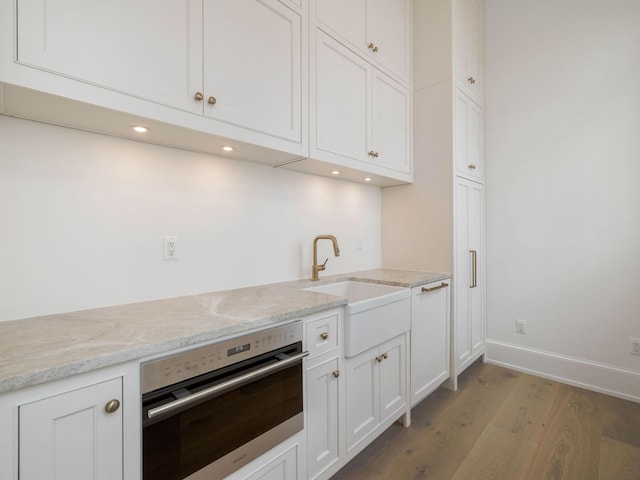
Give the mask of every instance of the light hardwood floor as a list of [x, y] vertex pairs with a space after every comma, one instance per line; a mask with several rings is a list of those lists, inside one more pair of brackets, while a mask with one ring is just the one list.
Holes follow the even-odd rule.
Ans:
[[403, 480], [408, 479], [461, 480], [483, 479], [488, 480], [640, 480], [640, 404], [600, 394], [496, 366], [477, 362], [459, 377], [459, 390], [455, 392], [440, 388], [412, 410], [412, 426], [406, 429], [396, 423], [332, 478], [332, 480]]

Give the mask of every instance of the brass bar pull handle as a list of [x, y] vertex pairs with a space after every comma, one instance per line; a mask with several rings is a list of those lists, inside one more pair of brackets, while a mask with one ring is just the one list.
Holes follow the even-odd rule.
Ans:
[[433, 287], [428, 288], [423, 286], [421, 291], [425, 293], [430, 292], [444, 288], [448, 287], [450, 285], [442, 281], [441, 285]]
[[470, 287], [471, 288], [476, 288], [477, 286], [477, 251], [475, 250], [470, 250], [470, 251], [472, 258], [472, 283]]

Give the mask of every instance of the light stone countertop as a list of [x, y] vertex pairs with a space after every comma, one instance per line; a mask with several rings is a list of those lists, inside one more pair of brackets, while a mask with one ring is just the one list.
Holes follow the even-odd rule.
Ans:
[[344, 280], [356, 280], [400, 286], [409, 288], [449, 278], [450, 274], [388, 269], [378, 269], [323, 277], [317, 282], [303, 280], [151, 301], [4, 322], [0, 322], [0, 393], [10, 391], [96, 369], [171, 351], [179, 348], [240, 334], [294, 320], [306, 315], [345, 305], [347, 298], [306, 291], [301, 288]]

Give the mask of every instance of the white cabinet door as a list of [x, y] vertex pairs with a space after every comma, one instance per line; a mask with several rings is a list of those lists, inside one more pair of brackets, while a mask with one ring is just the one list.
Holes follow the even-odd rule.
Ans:
[[456, 88], [455, 105], [455, 146], [454, 153], [456, 170], [458, 174], [475, 181], [484, 181], [485, 162], [484, 157], [484, 111], [479, 106], [460, 90]]
[[373, 348], [346, 360], [346, 396], [347, 452], [354, 447], [378, 426], [380, 417], [379, 380], [378, 361], [375, 359], [379, 356], [378, 348]]
[[403, 334], [351, 358], [347, 358], [345, 362], [346, 378], [346, 400], [347, 452], [351, 451], [382, 423], [401, 414], [406, 406], [406, 340]]
[[339, 459], [338, 437], [339, 433], [339, 379], [340, 373], [338, 357], [333, 357], [308, 369], [306, 373], [307, 384], [307, 421], [306, 428], [307, 438], [308, 478], [313, 479], [317, 477]]
[[202, 67], [202, 0], [188, 0], [180, 2], [166, 2], [160, 9], [154, 0], [120, 0], [79, 2], [72, 0], [18, 0], [18, 61], [24, 64], [163, 104], [196, 113], [202, 111], [202, 104], [194, 100], [194, 93], [201, 89]]
[[380, 355], [382, 359], [379, 363], [379, 368], [380, 422], [383, 422], [398, 413], [406, 404], [406, 382], [405, 359], [406, 351], [405, 340], [402, 335], [382, 344], [379, 348]]
[[21, 480], [45, 480], [49, 479], [80, 480], [115, 480], [123, 478], [123, 440], [122, 407], [108, 414], [104, 406], [112, 399], [122, 403], [122, 378], [110, 380], [19, 406], [19, 460]]
[[455, 258], [455, 298], [454, 343], [456, 351], [454, 355], [456, 376], [463, 371], [466, 367], [484, 353], [485, 326], [484, 301], [485, 297], [484, 274], [485, 270], [484, 233], [484, 187], [480, 184], [457, 177], [456, 188]]
[[321, 31], [317, 29], [315, 70], [311, 84], [312, 119], [311, 138], [311, 157], [352, 168], [368, 169], [368, 165], [377, 167], [368, 171], [379, 174], [406, 176], [412, 172], [411, 149], [411, 96], [409, 90], [369, 64], [339, 43]]
[[315, 117], [315, 127], [311, 133], [314, 147], [336, 157], [345, 157], [366, 162], [367, 142], [369, 75], [368, 65], [356, 55], [322, 32], [317, 30], [316, 44], [315, 93], [314, 105]]
[[411, 376], [411, 408], [417, 404], [432, 392], [449, 377], [450, 359], [449, 350], [450, 336], [449, 295], [450, 289], [449, 280], [412, 288], [412, 310], [410, 362]]
[[408, 83], [410, 78], [411, 51], [410, 47], [411, 35], [411, 2], [406, 0], [367, 0], [367, 19], [365, 44], [370, 58]]
[[302, 35], [300, 15], [275, 0], [209, 0], [204, 3], [204, 101], [205, 115], [228, 123], [296, 142], [301, 142], [302, 60]]
[[454, 67], [457, 84], [469, 95], [482, 105], [484, 101], [484, 7], [483, 0], [455, 0], [453, 8], [454, 12]]
[[410, 173], [412, 169], [410, 148], [411, 136], [411, 101], [410, 92], [385, 74], [374, 69], [372, 73], [371, 120], [371, 128], [368, 152], [374, 152], [373, 158], [370, 154], [371, 163], [402, 173]]
[[316, 22], [334, 37], [346, 44], [373, 63], [406, 84], [410, 81], [411, 4], [410, 0], [351, 0], [347, 2], [336, 0], [316, 0], [311, 4], [315, 6]]

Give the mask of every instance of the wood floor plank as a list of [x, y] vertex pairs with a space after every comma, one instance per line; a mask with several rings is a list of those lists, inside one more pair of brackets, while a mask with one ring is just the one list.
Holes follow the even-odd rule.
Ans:
[[603, 435], [621, 442], [640, 447], [640, 403], [635, 403], [606, 395], [593, 393], [597, 396], [603, 416], [602, 420], [603, 424], [602, 431]]
[[489, 424], [453, 476], [451, 480], [511, 480], [524, 478], [531, 462], [533, 453], [536, 445], [523, 436], [493, 425]]
[[640, 480], [640, 447], [617, 441], [607, 437], [603, 437], [601, 444], [599, 480]]
[[534, 456], [533, 462], [527, 478], [545, 480], [597, 480], [599, 465], [601, 429], [601, 417], [592, 396], [588, 392], [565, 385], [561, 385], [556, 394], [551, 410], [551, 415], [545, 425], [546, 430], [541, 438]]
[[553, 404], [552, 400], [556, 394], [560, 384], [543, 378], [522, 374], [520, 381], [516, 384], [492, 421], [494, 425], [518, 435], [523, 438], [537, 443], [545, 430], [545, 422], [548, 417]]

